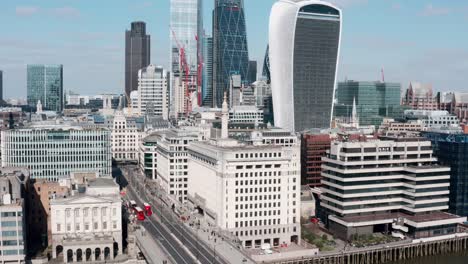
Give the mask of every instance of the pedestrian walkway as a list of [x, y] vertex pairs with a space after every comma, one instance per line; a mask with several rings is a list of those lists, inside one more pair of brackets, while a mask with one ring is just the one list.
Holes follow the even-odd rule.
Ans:
[[161, 264], [177, 264], [172, 262], [168, 256], [157, 242], [148, 234], [144, 227], [141, 226], [139, 229], [135, 230], [135, 233], [140, 249], [147, 259], [148, 263]]
[[[203, 240], [213, 251], [215, 256], [222, 256], [223, 259], [230, 263], [235, 264], [254, 264], [255, 262], [243, 254], [238, 247], [226, 241], [223, 237], [216, 233], [215, 228], [211, 227], [204, 220], [202, 216], [198, 216], [192, 215], [190, 220], [184, 223], [197, 233], [197, 238]], [[200, 223], [200, 225], [197, 224]]]

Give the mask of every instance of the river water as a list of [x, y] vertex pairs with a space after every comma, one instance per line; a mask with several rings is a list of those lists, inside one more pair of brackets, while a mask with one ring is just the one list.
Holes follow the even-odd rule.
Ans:
[[390, 263], [393, 264], [468, 264], [468, 251], [465, 251], [467, 252], [450, 255], [433, 256], [416, 259]]

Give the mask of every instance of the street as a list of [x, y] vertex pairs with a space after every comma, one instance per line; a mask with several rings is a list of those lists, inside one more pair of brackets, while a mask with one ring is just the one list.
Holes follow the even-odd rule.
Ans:
[[[154, 195], [150, 195], [151, 191], [145, 185], [143, 176], [138, 176], [138, 172], [134, 172], [134, 168], [128, 168], [122, 167], [122, 172], [129, 184], [127, 187], [127, 194], [129, 198], [135, 200], [140, 207], [146, 201], [152, 205], [154, 214], [142, 223], [148, 230], [155, 239], [163, 238], [162, 243], [165, 248], [177, 263], [195, 263], [197, 259], [201, 264], [210, 264], [214, 263], [227, 264], [228, 262], [224, 260], [213, 251], [199, 239], [179, 220], [168, 206], [161, 202], [161, 197]], [[182, 248], [184, 247], [190, 251], [196, 260]], [[177, 239], [173, 238], [172, 233]]]

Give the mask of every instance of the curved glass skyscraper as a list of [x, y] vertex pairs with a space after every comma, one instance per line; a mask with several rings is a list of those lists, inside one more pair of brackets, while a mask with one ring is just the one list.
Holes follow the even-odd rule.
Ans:
[[223, 96], [224, 92], [229, 90], [230, 78], [231, 75], [240, 75], [243, 82], [247, 82], [249, 60], [248, 55], [247, 36], [243, 0], [215, 0], [215, 6], [213, 18], [213, 95], [214, 107], [221, 107], [223, 100]]
[[333, 108], [333, 101], [336, 84], [337, 69], [341, 35], [342, 14], [340, 9], [328, 3], [315, 0], [280, 0], [274, 4], [270, 15], [269, 52], [274, 111], [275, 125], [296, 132], [302, 131], [313, 128], [330, 128]]

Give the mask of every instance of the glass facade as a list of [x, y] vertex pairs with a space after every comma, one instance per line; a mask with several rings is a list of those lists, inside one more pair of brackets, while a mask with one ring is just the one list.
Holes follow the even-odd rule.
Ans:
[[35, 107], [40, 100], [44, 109], [59, 112], [63, 110], [63, 65], [27, 65], [27, 102], [29, 106]]
[[249, 61], [248, 76], [248, 84], [250, 84], [254, 83], [257, 79], [257, 61]]
[[435, 154], [442, 165], [451, 167], [450, 176], [449, 212], [461, 216], [468, 216], [468, 135], [464, 134], [454, 134], [430, 132], [424, 132], [423, 135], [432, 141], [434, 148]]
[[146, 24], [143, 22], [131, 22], [131, 30], [127, 30], [125, 36], [126, 40], [125, 47], [125, 87], [126, 99], [129, 100], [131, 92], [138, 90], [138, 71], [143, 68], [148, 66], [150, 63], [150, 36], [146, 34]]
[[3, 71], [0, 71], [0, 101], [3, 100]]
[[249, 61], [248, 56], [247, 36], [244, 9], [242, 0], [215, 0], [215, 6], [213, 18], [213, 72], [214, 76], [213, 87], [214, 106], [221, 108], [223, 100], [223, 93], [229, 91], [230, 75], [241, 75], [242, 82], [247, 82]]
[[267, 45], [267, 46], [264, 59], [262, 72], [262, 76], [267, 78], [267, 83], [270, 83], [271, 81], [270, 72], [270, 68], [269, 51], [269, 45]]
[[[295, 122], [294, 127], [294, 131], [301, 131], [312, 128], [325, 128], [330, 127], [331, 116], [333, 103], [333, 95], [335, 84], [340, 37], [341, 18], [339, 12], [331, 7], [320, 5], [310, 5], [302, 7], [299, 11], [295, 32], [294, 53], [294, 69], [293, 78], [294, 87], [293, 91], [294, 115]], [[329, 14], [328, 10], [333, 10], [333, 14]]]
[[203, 98], [202, 103], [203, 106], [211, 107], [213, 104], [213, 37], [204, 37], [203, 52], [204, 56], [203, 77], [203, 83], [202, 94]]
[[356, 102], [356, 108], [360, 125], [369, 125], [380, 126], [385, 117], [397, 118], [402, 116], [403, 110], [400, 104], [401, 85], [400, 83], [366, 82], [349, 81], [345, 82], [339, 82], [336, 94], [336, 98], [337, 102], [334, 113], [335, 117], [351, 117], [354, 98]]
[[[191, 74], [196, 75], [198, 64], [198, 47], [201, 47], [202, 25], [202, 0], [170, 0], [170, 12], [171, 16], [170, 21], [170, 29], [171, 49], [178, 49], [177, 43], [184, 47], [187, 62]], [[171, 65], [178, 65], [178, 62], [171, 62]], [[170, 56], [172, 60], [178, 60], [178, 58]], [[172, 69], [172, 73], [180, 70], [178, 69]], [[197, 44], [197, 37], [201, 41]], [[177, 39], [173, 38], [175, 34]]]

